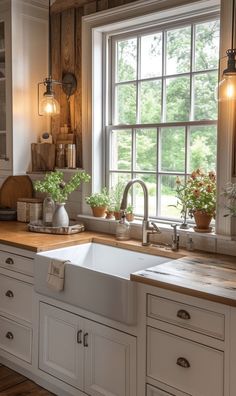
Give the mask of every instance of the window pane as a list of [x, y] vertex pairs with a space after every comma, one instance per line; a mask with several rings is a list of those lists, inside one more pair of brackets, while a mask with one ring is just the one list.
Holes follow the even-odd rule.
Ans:
[[213, 170], [216, 171], [216, 155], [217, 133], [217, 126], [198, 126], [196, 127], [192, 127], [190, 131], [190, 150], [189, 173], [198, 168], [200, 168], [205, 172]]
[[217, 103], [215, 97], [215, 90], [218, 80], [218, 73], [216, 72], [203, 73], [205, 74], [196, 75], [194, 78], [194, 120], [210, 119], [217, 120]]
[[205, 23], [197, 24], [195, 27], [195, 70], [203, 70], [215, 68], [218, 68], [219, 50], [219, 34], [220, 24], [219, 19], [215, 21], [209, 21]]
[[176, 191], [176, 176], [174, 175], [162, 175], [161, 178], [161, 196], [160, 211], [161, 211], [160, 215], [164, 217], [173, 218], [180, 218], [180, 214], [181, 208], [179, 208], [173, 207], [177, 204]]
[[[147, 187], [149, 195], [149, 215], [152, 216], [156, 216], [156, 193], [157, 195], [156, 186], [156, 175], [140, 174], [136, 174], [136, 177], [144, 181]], [[133, 195], [134, 209], [134, 213], [138, 215], [143, 215], [144, 213], [144, 199], [142, 187], [139, 184], [135, 183], [133, 187]]]
[[116, 91], [116, 119], [118, 124], [132, 124], [136, 123], [136, 85], [134, 84], [123, 84], [125, 85], [117, 86]]
[[185, 128], [181, 127], [177, 128], [174, 128], [165, 128], [161, 129], [161, 137], [160, 141], [161, 147], [160, 154], [161, 152], [161, 171], [172, 171], [185, 172]]
[[160, 76], [162, 73], [162, 33], [157, 33], [141, 37], [141, 77], [142, 79], [146, 78], [150, 78]]
[[135, 38], [131, 38], [133, 39], [123, 40], [118, 42], [117, 45], [117, 54], [118, 58], [117, 63], [117, 76], [116, 80], [117, 82], [134, 80], [136, 79], [137, 69], [137, 39]]
[[110, 146], [111, 154], [111, 169], [116, 170], [131, 170], [131, 163], [132, 153], [131, 149], [132, 145], [132, 131], [130, 130], [123, 130], [119, 131], [115, 130], [117, 131], [112, 131], [111, 136], [111, 142]]
[[157, 80], [159, 81], [154, 81], [142, 82], [141, 85], [141, 123], [157, 123], [161, 121], [161, 101], [162, 103], [161, 96], [162, 86], [161, 81]]
[[126, 185], [129, 180], [131, 180], [131, 174], [127, 173], [112, 173], [111, 171], [110, 176], [110, 186], [113, 187], [117, 185], [118, 183]]
[[189, 77], [178, 77], [176, 78], [170, 78], [166, 80], [166, 122], [184, 121], [189, 121], [190, 105], [190, 81]]
[[190, 71], [190, 65], [191, 43], [191, 26], [182, 28], [171, 30], [167, 32], [167, 44], [166, 75], [170, 75], [182, 73]]
[[156, 171], [157, 153], [157, 129], [143, 129], [136, 131], [136, 170], [151, 171]]

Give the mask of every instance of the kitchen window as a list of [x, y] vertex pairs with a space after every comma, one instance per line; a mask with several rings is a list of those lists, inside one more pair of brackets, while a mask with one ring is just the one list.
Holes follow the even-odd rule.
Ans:
[[[215, 90], [218, 80], [219, 38], [220, 21], [217, 13], [205, 16], [196, 16], [177, 22], [163, 22], [151, 27], [133, 30], [128, 32], [117, 32], [105, 35], [107, 62], [105, 96], [104, 104], [105, 110], [106, 159], [105, 163], [106, 183], [109, 188], [120, 182], [126, 182], [132, 178], [140, 178], [146, 183], [149, 191], [149, 216], [167, 219], [180, 219], [180, 211], [176, 208], [175, 183], [177, 176], [184, 179], [195, 169], [199, 167], [205, 171], [216, 170], [217, 124], [217, 105]], [[138, 186], [133, 188], [132, 201], [137, 215], [143, 215], [143, 195]]]

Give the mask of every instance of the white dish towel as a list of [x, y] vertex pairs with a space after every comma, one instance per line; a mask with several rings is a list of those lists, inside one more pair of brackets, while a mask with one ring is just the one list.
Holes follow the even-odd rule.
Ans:
[[70, 262], [69, 260], [65, 261], [57, 259], [51, 259], [51, 260], [48, 267], [47, 282], [48, 287], [56, 291], [61, 291], [64, 289], [65, 271], [65, 265]]

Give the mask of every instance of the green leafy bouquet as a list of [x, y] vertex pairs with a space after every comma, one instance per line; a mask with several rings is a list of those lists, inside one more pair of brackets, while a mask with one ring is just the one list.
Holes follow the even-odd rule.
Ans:
[[64, 203], [67, 201], [68, 197], [73, 191], [77, 189], [82, 182], [88, 182], [91, 176], [84, 171], [75, 173], [67, 183], [63, 180], [64, 174], [60, 171], [51, 172], [46, 174], [43, 180], [38, 180], [34, 182], [34, 189], [39, 192], [49, 194], [53, 200], [57, 203]]

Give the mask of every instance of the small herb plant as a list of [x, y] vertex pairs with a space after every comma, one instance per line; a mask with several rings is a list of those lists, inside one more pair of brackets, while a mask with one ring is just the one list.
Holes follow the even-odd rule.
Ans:
[[191, 175], [184, 184], [177, 176], [176, 182], [177, 186], [176, 191], [177, 200], [178, 198], [177, 206], [181, 206], [182, 210], [181, 211], [182, 215], [187, 209], [191, 217], [195, 211], [200, 211], [209, 215], [214, 216], [216, 208], [216, 177], [214, 172], [205, 173], [198, 169], [191, 174]]
[[231, 216], [236, 216], [236, 183], [234, 183], [228, 182], [223, 189], [223, 191], [222, 195], [225, 196], [228, 202], [226, 206], [225, 206], [228, 211], [228, 213], [224, 215], [224, 217]]
[[73, 191], [77, 189], [82, 182], [87, 182], [90, 180], [90, 176], [84, 171], [75, 173], [67, 183], [64, 181], [63, 176], [64, 178], [63, 172], [59, 171], [54, 171], [56, 172], [51, 172], [46, 174], [43, 180], [38, 180], [34, 182], [34, 189], [39, 192], [49, 194], [53, 200], [57, 203], [64, 203], [67, 201], [68, 197]]
[[120, 211], [120, 207], [122, 199], [125, 186], [126, 185], [122, 182], [120, 181], [110, 189], [110, 205], [113, 211], [118, 212]]
[[110, 198], [107, 189], [104, 187], [100, 193], [95, 193], [85, 198], [86, 203], [92, 208], [95, 207], [106, 207], [110, 205]]

